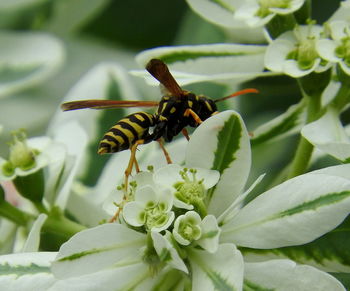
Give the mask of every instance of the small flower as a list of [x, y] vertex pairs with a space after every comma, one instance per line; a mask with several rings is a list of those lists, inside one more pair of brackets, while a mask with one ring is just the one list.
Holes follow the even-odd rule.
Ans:
[[342, 70], [348, 75], [350, 75], [350, 27], [347, 21], [333, 21], [326, 26], [326, 28], [329, 32], [331, 39], [321, 39], [317, 41], [316, 46], [317, 51], [320, 56], [324, 59], [330, 62], [337, 63], [341, 66]]
[[173, 197], [169, 189], [161, 189], [157, 191], [154, 187], [147, 185], [136, 190], [135, 195], [135, 201], [127, 202], [123, 208], [123, 216], [126, 222], [131, 225], [137, 227], [145, 226], [146, 231], [154, 230], [152, 231], [161, 231], [167, 229], [174, 219], [174, 212], [171, 211], [173, 204]]
[[206, 206], [204, 205], [206, 197], [207, 190], [213, 187], [218, 182], [220, 174], [216, 171], [198, 168], [187, 169], [175, 164], [171, 164], [155, 172], [154, 179], [157, 183], [169, 188], [174, 195], [174, 205], [179, 208], [190, 210], [195, 209], [203, 216], [206, 214]]
[[211, 215], [207, 216], [202, 220], [198, 213], [193, 211], [189, 211], [182, 215], [176, 218], [174, 225], [173, 234], [176, 241], [180, 244], [185, 246], [195, 242], [203, 248], [209, 252], [213, 253], [217, 250], [219, 243], [219, 236], [221, 231], [217, 223], [215, 216]]
[[47, 146], [49, 142], [49, 138], [36, 138], [27, 140], [25, 132], [22, 130], [18, 130], [20, 131], [13, 132], [13, 140], [9, 144], [9, 157], [7, 161], [4, 159], [0, 158], [0, 179], [5, 180], [10, 180], [17, 176], [25, 176], [35, 172], [45, 166], [48, 162], [47, 158], [45, 158], [45, 155], [41, 154], [42, 150]]
[[262, 26], [269, 22], [275, 15], [283, 15], [290, 14], [296, 11], [304, 4], [305, 0], [247, 0], [244, 5], [240, 6], [235, 14], [235, 18], [242, 20], [250, 26], [255, 27]]
[[292, 31], [288, 31], [279, 36], [279, 37], [268, 46], [265, 56], [265, 66], [271, 71], [284, 73], [293, 77], [296, 78], [302, 77], [311, 73], [312, 72], [322, 72], [329, 68], [331, 64], [324, 64], [316, 49], [316, 43], [320, 37], [322, 30], [321, 26], [311, 24], [306, 26], [298, 26]]

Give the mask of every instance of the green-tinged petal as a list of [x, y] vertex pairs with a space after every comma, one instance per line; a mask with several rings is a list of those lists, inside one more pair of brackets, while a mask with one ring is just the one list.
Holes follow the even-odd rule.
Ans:
[[[266, 68], [267, 68], [272, 71], [277, 72], [283, 72], [283, 64], [289, 52], [294, 49], [294, 45], [295, 45], [291, 40], [287, 39], [278, 39], [268, 46], [266, 52], [264, 61], [265, 63]], [[292, 32], [287, 33], [291, 35], [292, 35]]]
[[317, 238], [331, 230], [341, 223], [349, 213], [350, 201], [350, 184], [348, 180], [335, 176], [309, 173], [289, 180], [273, 188], [262, 194], [240, 210], [236, 216], [235, 216], [222, 227], [222, 241], [233, 242], [238, 245], [255, 248], [275, 248], [279, 247], [303, 244], [311, 241]]
[[147, 207], [154, 206], [158, 201], [158, 199], [157, 194], [154, 188], [148, 185], [147, 185], [140, 188], [137, 188], [135, 195], [135, 200], [145, 207]]
[[170, 237], [168, 231], [166, 236], [161, 235], [159, 232], [152, 231], [152, 233], [151, 233], [154, 246], [155, 249], [161, 261], [169, 265], [174, 268], [184, 272], [188, 274], [188, 268], [180, 257], [177, 251], [174, 247], [169, 241]]
[[124, 206], [122, 214], [123, 214], [123, 217], [127, 223], [131, 225], [136, 227], [144, 225], [146, 221], [146, 215], [144, 206], [137, 202], [129, 202]]
[[313, 267], [305, 265], [298, 265], [294, 262], [289, 260], [273, 260], [269, 261], [256, 263], [245, 263], [245, 267], [244, 276], [245, 276], [244, 287], [248, 290], [268, 290], [291, 291], [297, 290], [300, 291], [308, 291], [312, 290], [319, 291], [345, 291], [345, 289], [340, 282], [330, 275]]
[[344, 162], [350, 159], [350, 140], [345, 131], [339, 119], [339, 115], [336, 111], [329, 109], [326, 114], [319, 119], [314, 122], [310, 123], [303, 127], [301, 132], [304, 137], [312, 144], [317, 148], [326, 153]]
[[328, 39], [320, 39], [322, 40], [318, 40], [316, 44], [316, 48], [319, 55], [324, 59], [331, 62], [336, 62], [340, 61], [340, 57], [339, 59], [335, 54], [335, 50], [337, 46], [336, 42], [332, 40]]
[[93, 273], [75, 277], [73, 277], [57, 281], [51, 288], [47, 289], [47, 291], [75, 291], [79, 290], [90, 291], [107, 291], [114, 290], [118, 291], [131, 290], [150, 290], [153, 280], [147, 265], [139, 261], [126, 264], [116, 261], [115, 265], [111, 266], [107, 269], [98, 271]]
[[288, 258], [300, 264], [305, 264], [316, 267], [321, 270], [328, 272], [339, 272], [350, 273], [350, 250], [348, 246], [350, 245], [350, 217], [348, 216], [341, 225], [339, 225], [336, 229], [311, 242], [303, 245], [286, 247], [268, 250], [262, 250], [246, 248], [240, 249], [244, 255], [245, 261], [251, 262], [255, 262], [273, 259], [283, 259]]
[[66, 278], [96, 272], [104, 268], [108, 268], [118, 263], [120, 265], [132, 262], [141, 261], [140, 248], [146, 245], [146, 236], [140, 233], [118, 224], [105, 224], [100, 226], [83, 231], [75, 235], [67, 242], [62, 245], [58, 254], [55, 260], [52, 264], [52, 272], [59, 278]]
[[234, 6], [232, 4], [235, 2], [226, 0], [220, 1], [212, 1], [206, 0], [202, 1], [196, 0], [187, 0], [187, 2], [192, 9], [206, 20], [218, 25], [228, 28], [235, 28], [242, 27], [244, 24], [238, 22], [238, 20], [234, 21], [233, 15], [235, 10], [236, 10], [238, 5], [237, 0]]
[[34, 252], [39, 250], [40, 238], [41, 229], [47, 218], [47, 215], [42, 213], [38, 217], [34, 223], [29, 233], [26, 241], [22, 251], [25, 252]]
[[56, 72], [59, 66], [63, 62], [64, 54], [64, 50], [61, 42], [52, 36], [44, 33], [24, 32], [8, 32], [2, 31], [0, 34], [0, 97], [2, 97], [39, 84]]
[[219, 238], [221, 231], [219, 227], [215, 217], [212, 215], [207, 215], [202, 221], [200, 225], [202, 232], [201, 237], [197, 242], [198, 246], [199, 245], [210, 253], [214, 253], [217, 251], [219, 244]]
[[[208, 44], [204, 45], [183, 46], [169, 47], [164, 47], [147, 50], [139, 54], [136, 59], [140, 66], [144, 67], [149, 60], [153, 58], [158, 58], [165, 62], [169, 67], [172, 74], [180, 85], [185, 85], [198, 82], [212, 81], [220, 83], [233, 85], [233, 81], [237, 84], [245, 80], [251, 79], [264, 74], [263, 55], [266, 47], [257, 45], [223, 44]], [[156, 85], [159, 83], [144, 70], [142, 71], [132, 71], [134, 75], [145, 77], [150, 84]]]
[[56, 253], [44, 252], [40, 253], [23, 253], [0, 256], [0, 290], [13, 291], [21, 290], [22, 291], [29, 291], [33, 290], [38, 291], [46, 291], [56, 280], [50, 270], [50, 264], [56, 255]]
[[293, 105], [284, 113], [280, 115], [268, 122], [260, 126], [254, 130], [253, 135], [251, 142], [252, 146], [269, 141], [274, 141], [281, 138], [294, 134], [300, 130], [305, 121], [306, 114], [305, 113], [305, 108], [302, 103], [298, 103], [300, 104]]
[[189, 250], [189, 259], [192, 271], [192, 291], [200, 291], [204, 290], [208, 291], [213, 290], [242, 290], [244, 264], [242, 256], [233, 244], [221, 244], [216, 252], [212, 254], [205, 251], [193, 249]]
[[237, 197], [243, 189], [249, 174], [251, 163], [251, 155], [249, 137], [247, 130], [239, 114], [233, 111], [225, 111], [210, 118], [200, 125], [193, 134], [187, 148], [186, 157], [186, 163], [191, 167], [198, 167], [216, 170], [220, 172], [220, 178], [218, 183], [208, 191], [209, 199], [209, 213], [213, 214], [218, 217]]

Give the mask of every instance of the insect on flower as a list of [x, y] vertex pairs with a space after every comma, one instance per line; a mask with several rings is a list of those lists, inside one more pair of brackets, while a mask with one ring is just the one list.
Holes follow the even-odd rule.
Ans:
[[[138, 145], [142, 144], [146, 144], [152, 141], [158, 141], [169, 164], [171, 160], [163, 145], [162, 140], [169, 142], [177, 135], [181, 132], [188, 140], [189, 138], [186, 126], [196, 127], [212, 115], [218, 113], [216, 103], [236, 96], [248, 93], [257, 93], [257, 89], [248, 89], [242, 90], [225, 97], [214, 100], [202, 95], [197, 95], [181, 88], [169, 71], [167, 65], [159, 59], [153, 59], [148, 62], [146, 68], [149, 73], [160, 82], [162, 91], [166, 92], [160, 101], [125, 101], [103, 100], [83, 100], [68, 102], [61, 105], [62, 110], [66, 111], [86, 108], [97, 109], [105, 109], [135, 107], [158, 107], [156, 113], [152, 114], [145, 112], [137, 112], [129, 115], [119, 121], [107, 131], [99, 145], [98, 154], [113, 153], [128, 149], [132, 150], [128, 166], [125, 171], [125, 187], [127, 187], [128, 181], [128, 177], [131, 173], [133, 166], [139, 173], [139, 168], [136, 159], [136, 150]], [[152, 132], [149, 131], [153, 128]]]

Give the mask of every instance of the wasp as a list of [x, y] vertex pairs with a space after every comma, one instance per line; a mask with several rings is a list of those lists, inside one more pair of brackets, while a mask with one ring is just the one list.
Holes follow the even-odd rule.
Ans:
[[161, 88], [165, 93], [160, 101], [124, 101], [102, 100], [82, 100], [63, 103], [61, 106], [64, 111], [88, 108], [95, 109], [103, 109], [133, 107], [157, 107], [157, 111], [153, 114], [145, 112], [137, 112], [129, 115], [119, 121], [107, 131], [99, 145], [98, 154], [114, 153], [128, 149], [132, 150], [128, 166], [125, 171], [125, 187], [127, 187], [128, 181], [128, 177], [131, 173], [134, 164], [138, 173], [139, 169], [136, 159], [136, 150], [139, 145], [149, 143], [153, 141], [158, 141], [164, 153], [168, 163], [171, 163], [171, 159], [162, 144], [162, 140], [169, 142], [181, 132], [188, 140], [189, 138], [186, 126], [196, 127], [208, 118], [218, 112], [216, 103], [236, 96], [248, 93], [257, 93], [257, 89], [248, 89], [242, 90], [228, 96], [214, 100], [203, 95], [197, 95], [189, 91], [183, 90], [176, 81], [170, 72], [166, 64], [162, 61], [158, 59], [152, 59], [147, 64], [146, 69], [152, 76], [160, 82]]

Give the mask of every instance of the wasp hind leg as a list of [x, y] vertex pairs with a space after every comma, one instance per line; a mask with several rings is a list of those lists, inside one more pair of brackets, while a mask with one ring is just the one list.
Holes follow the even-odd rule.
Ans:
[[172, 161], [168, 152], [165, 148], [164, 145], [164, 141], [162, 139], [158, 139], [157, 142], [158, 142], [161, 149], [162, 150], [168, 164], [171, 164], [172, 162]]

